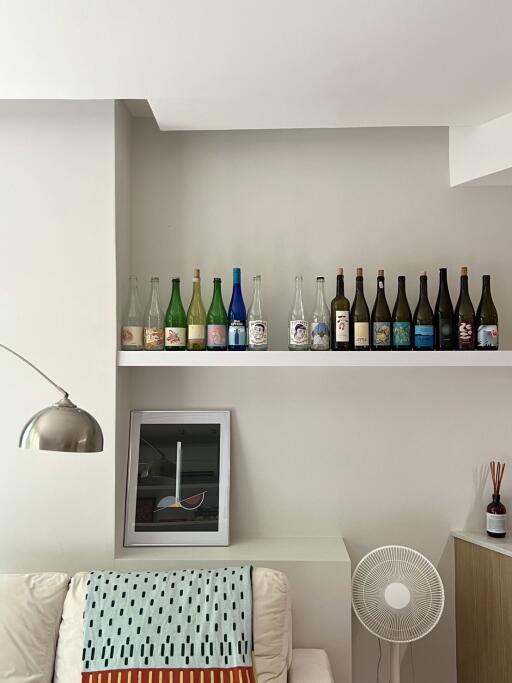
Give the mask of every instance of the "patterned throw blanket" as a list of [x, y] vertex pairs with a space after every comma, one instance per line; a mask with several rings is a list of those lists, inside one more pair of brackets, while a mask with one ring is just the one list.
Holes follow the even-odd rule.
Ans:
[[82, 683], [256, 683], [252, 667], [252, 599], [251, 566], [222, 569], [127, 573], [92, 572], [88, 581], [84, 619], [84, 643], [82, 661]]

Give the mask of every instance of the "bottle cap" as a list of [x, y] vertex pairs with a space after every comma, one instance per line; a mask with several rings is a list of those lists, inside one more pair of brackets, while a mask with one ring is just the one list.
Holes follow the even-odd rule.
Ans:
[[399, 281], [405, 281], [406, 277], [403, 275], [399, 275], [398, 278]]
[[378, 277], [384, 277], [384, 271], [383, 269], [379, 269], [378, 272]]
[[363, 275], [363, 269], [362, 267], [358, 267], [356, 270], [356, 276], [358, 277], [362, 277]]
[[233, 283], [236, 284], [240, 284], [241, 280], [241, 270], [239, 267], [235, 267], [234, 269], [233, 267]]
[[425, 277], [427, 276], [427, 272], [426, 271], [422, 271], [421, 273], [420, 271], [420, 277]]
[[194, 269], [194, 278], [200, 278], [200, 269]]
[[464, 266], [462, 267], [461, 268], [461, 276], [467, 276], [468, 274], [468, 267]]
[[319, 276], [316, 278], [317, 282], [321, 282], [319, 281], [323, 282], [325, 278], [323, 276]]
[[343, 276], [343, 268], [337, 268], [336, 271], [336, 275], [339, 276]]

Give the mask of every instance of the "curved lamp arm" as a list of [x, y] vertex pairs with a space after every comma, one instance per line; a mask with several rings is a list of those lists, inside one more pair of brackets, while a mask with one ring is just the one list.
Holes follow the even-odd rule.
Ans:
[[68, 398], [69, 395], [68, 392], [58, 385], [45, 374], [36, 366], [31, 362], [23, 356], [9, 347], [1, 343], [0, 344], [0, 348], [2, 348], [20, 359], [32, 368], [51, 384], [55, 388], [61, 393], [63, 394], [64, 398]]

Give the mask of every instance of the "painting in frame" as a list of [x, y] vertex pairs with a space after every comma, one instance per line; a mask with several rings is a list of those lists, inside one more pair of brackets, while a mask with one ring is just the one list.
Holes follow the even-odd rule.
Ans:
[[229, 546], [230, 429], [230, 411], [136, 411], [131, 412], [127, 485], [126, 492], [124, 546]]

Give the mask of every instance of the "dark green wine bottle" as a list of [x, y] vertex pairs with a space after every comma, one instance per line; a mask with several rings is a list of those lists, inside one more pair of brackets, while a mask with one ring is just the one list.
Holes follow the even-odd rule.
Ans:
[[352, 349], [358, 351], [366, 351], [370, 350], [370, 317], [369, 310], [364, 295], [363, 268], [357, 268], [356, 275], [356, 292], [352, 307], [350, 314], [350, 341]]
[[338, 268], [336, 272], [337, 277], [336, 284], [336, 295], [331, 303], [331, 346], [332, 350], [337, 351], [348, 350], [350, 346], [350, 303], [344, 293], [344, 281], [343, 268]]
[[372, 350], [385, 351], [391, 350], [391, 315], [385, 294], [385, 283], [384, 270], [379, 270], [377, 280], [377, 292], [371, 316], [371, 327], [372, 335], [371, 344]]
[[438, 350], [454, 350], [455, 346], [454, 336], [453, 315], [453, 307], [449, 291], [447, 279], [447, 268], [440, 268], [439, 287], [434, 313], [435, 321], [435, 348]]
[[221, 288], [221, 278], [214, 278], [214, 291], [210, 307], [207, 316], [207, 349], [216, 351], [227, 350], [227, 336], [228, 316], [223, 302]]
[[454, 319], [457, 330], [457, 344], [456, 348], [459, 350], [473, 350], [475, 347], [475, 311], [469, 295], [468, 278], [468, 271], [467, 267], [461, 267], [460, 290], [459, 298], [456, 305]]
[[414, 333], [414, 350], [434, 350], [434, 315], [428, 299], [428, 290], [427, 275], [425, 271], [420, 274], [420, 294], [418, 303], [413, 317]]
[[491, 294], [490, 275], [483, 275], [482, 280], [482, 293], [476, 316], [477, 342], [476, 346], [477, 350], [497, 350], [499, 345], [498, 316]]
[[172, 291], [170, 301], [166, 312], [165, 321], [165, 350], [185, 350], [187, 342], [187, 317], [182, 302], [180, 292], [180, 278], [172, 278]]
[[398, 276], [398, 289], [397, 298], [393, 309], [392, 318], [392, 350], [411, 350], [412, 346], [412, 337], [411, 333], [412, 323], [412, 316], [406, 295], [406, 291], [405, 286], [406, 280], [405, 276]]

